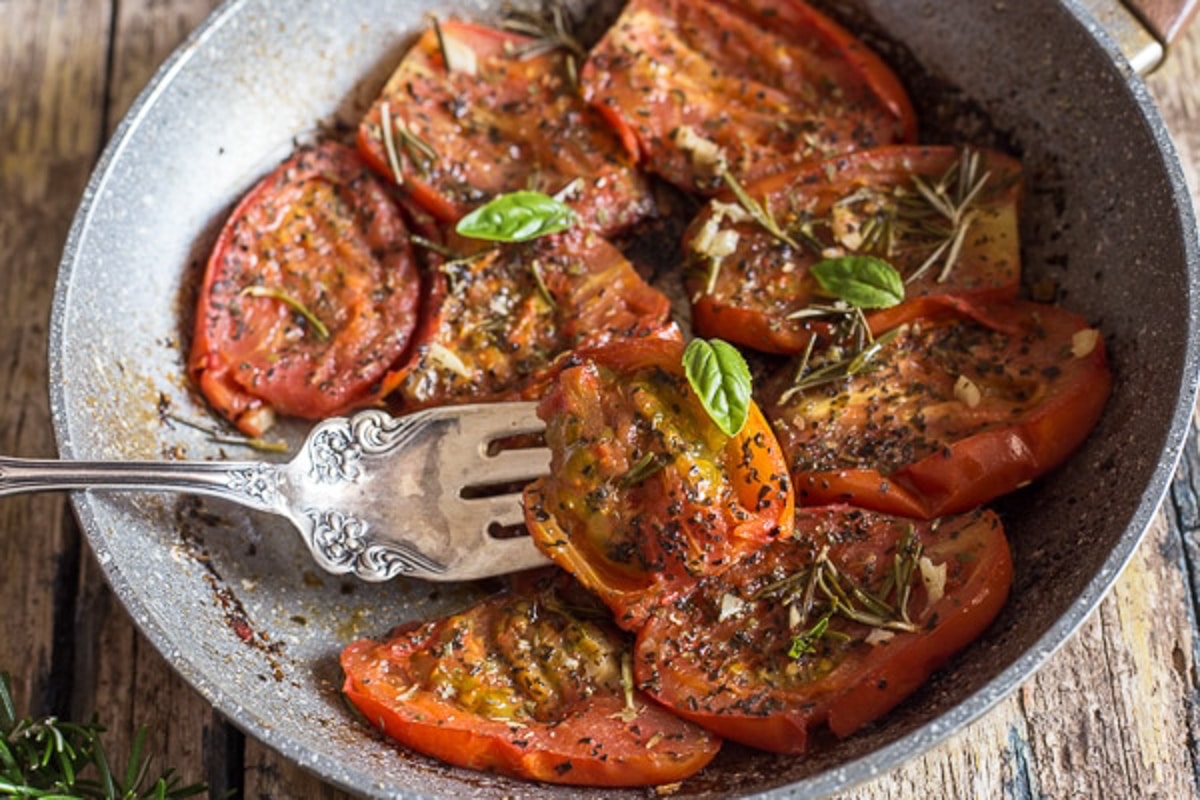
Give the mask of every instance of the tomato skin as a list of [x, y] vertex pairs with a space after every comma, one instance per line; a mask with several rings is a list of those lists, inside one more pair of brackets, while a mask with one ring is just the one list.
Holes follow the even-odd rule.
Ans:
[[[905, 276], [905, 301], [892, 308], [868, 312], [867, 319], [874, 330], [886, 330], [923, 315], [927, 296], [955, 295], [981, 302], [1004, 301], [1016, 298], [1021, 278], [1018, 222], [1023, 182], [1020, 163], [996, 151], [978, 151], [977, 176], [987, 175], [971, 207], [972, 220], [952, 270], [942, 279], [943, 260], [926, 269], [919, 278], [914, 274], [944, 240], [897, 233], [891, 251], [861, 243], [869, 219], [875, 230], [885, 229], [871, 217], [877, 213], [898, 231], [903, 224], [865, 206], [920, 202], [914, 176], [933, 186], [959, 168], [962, 151], [957, 147], [894, 145], [843, 155], [775, 175], [745, 187], [748, 194], [769, 209], [780, 226], [800, 245], [799, 250], [779, 240], [758, 223], [740, 213], [736, 198], [727, 192], [708, 204], [690, 225], [684, 240], [685, 283], [692, 299], [694, 327], [700, 336], [718, 336], [758, 350], [781, 354], [803, 353], [812, 335], [829, 334], [827, 322], [794, 316], [816, 302], [826, 302], [809, 268], [830, 253], [879, 256]], [[736, 236], [736, 247], [723, 256], [711, 245], [715, 234]], [[949, 226], [930, 208], [934, 223]], [[738, 220], [727, 220], [731, 203]]]
[[511, 399], [538, 399], [556, 373], [567, 364], [574, 349], [596, 347], [612, 340], [650, 336], [679, 337], [678, 330], [668, 323], [670, 304], [666, 296], [646, 283], [616, 248], [594, 232], [578, 228], [527, 243], [497, 246], [452, 236], [447, 243], [453, 250], [474, 254], [434, 270], [434, 284], [428, 298], [429, 316], [414, 344], [413, 356], [388, 384], [396, 388], [390, 399], [406, 411], [433, 405]]
[[750, 182], [793, 165], [834, 153], [915, 139], [916, 123], [911, 104], [898, 79], [884, 63], [844, 29], [799, 0], [632, 0], [590, 55], [581, 75], [584, 96], [607, 116], [628, 146], [635, 146], [646, 168], [686, 191], [712, 195], [724, 186], [717, 165], [722, 160], [739, 182]]
[[[598, 786], [642, 786], [680, 781], [704, 767], [718, 752], [721, 740], [667, 712], [637, 692], [632, 715], [620, 682], [621, 660], [628, 657], [631, 644], [603, 619], [604, 608], [596, 607], [601, 617], [578, 618], [579, 604], [590, 605], [577, 591], [565, 596], [555, 585], [563, 582], [543, 571], [542, 576], [448, 618], [398, 629], [385, 641], [361, 640], [346, 647], [341, 656], [346, 694], [367, 720], [407, 747], [458, 766], [553, 783]], [[563, 676], [547, 668], [574, 665], [574, 673]]]
[[[1021, 301], [981, 306], [956, 298], [927, 298], [926, 308], [938, 315], [922, 318], [878, 356], [878, 367], [837, 385], [814, 389], [787, 402], [778, 402], [786, 383], [772, 387], [766, 408], [791, 464], [799, 504], [808, 505], [845, 502], [890, 513], [926, 518], [965, 511], [1017, 488], [1061, 464], [1083, 442], [1100, 417], [1112, 385], [1103, 339], [1079, 316], [1060, 308]], [[981, 391], [976, 407], [969, 406], [970, 397], [953, 387], [961, 374]], [[1072, 352], [1076, 333], [1093, 345], [1084, 353]], [[881, 417], [871, 398], [886, 397], [887, 419]], [[838, 462], [858, 458], [864, 466], [844, 468]]]
[[730, 438], [717, 429], [688, 385], [681, 366], [683, 342], [643, 338], [575, 354], [577, 365], [563, 371], [542, 401], [539, 413], [548, 422], [546, 440], [551, 449], [551, 474], [525, 488], [526, 523], [535, 542], [547, 555], [600, 597], [613, 610], [619, 627], [635, 631], [653, 608], [690, 589], [701, 576], [722, 572], [747, 554], [790, 532], [794, 500], [782, 454], [760, 411], [754, 405], [741, 433]]
[[[731, 740], [778, 753], [804, 753], [812, 732], [823, 724], [843, 738], [892, 709], [945, 662], [983, 632], [1003, 607], [1013, 578], [1011, 557], [1000, 521], [990, 510], [942, 519], [938, 524], [918, 523], [843, 506], [798, 509], [794, 538], [775, 542], [722, 576], [704, 579], [693, 594], [659, 610], [638, 634], [634, 671], [639, 686], [679, 714]], [[803, 579], [788, 589], [770, 589], [812, 568], [822, 549], [841, 574], [872, 592], [879, 583], [879, 565], [890, 565], [908, 530], [923, 544], [922, 554], [935, 569], [945, 568], [944, 596], [930, 603], [929, 590], [918, 575], [907, 604], [914, 629], [880, 634], [868, 626], [835, 614], [828, 625], [845, 643], [827, 634], [816, 640], [808, 654], [790, 655], [794, 637], [812, 630], [813, 617], [795, 626], [784, 603], [802, 602]]]
[[[276, 412], [316, 420], [377, 401], [380, 381], [405, 351], [416, 320], [420, 282], [403, 217], [384, 186], [349, 148], [331, 141], [301, 149], [255, 186], [235, 208], [221, 232], [209, 260], [199, 298], [188, 373], [215, 409], [249, 435], [262, 434]], [[248, 295], [255, 287], [280, 292], [309, 309], [330, 331], [328, 341], [322, 340], [313, 326], [279, 298]]]
[[578, 178], [580, 184], [563, 199], [575, 209], [584, 225], [611, 236], [655, 211], [647, 181], [635, 170], [634, 161], [602, 117], [579, 97], [571, 82], [564, 53], [558, 51], [526, 56], [519, 51], [534, 42], [527, 37], [462, 21], [440, 21], [442, 36], [475, 55], [476, 72], [447, 70], [434, 29], [426, 30], [402, 61], [358, 127], [358, 147], [379, 174], [395, 179], [382, 132], [383, 106], [386, 102], [389, 116], [433, 149], [436, 158], [429, 158], [405, 144], [397, 133], [395, 147], [404, 186], [413, 197], [443, 222], [453, 222], [496, 195], [529, 188], [556, 195]]

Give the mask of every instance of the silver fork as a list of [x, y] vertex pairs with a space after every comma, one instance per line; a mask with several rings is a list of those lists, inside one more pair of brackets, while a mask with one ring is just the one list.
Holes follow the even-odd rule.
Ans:
[[495, 534], [524, 520], [516, 485], [547, 473], [550, 453], [545, 447], [491, 451], [503, 437], [541, 432], [545, 427], [535, 414], [536, 403], [521, 402], [439, 407], [396, 418], [375, 409], [318, 423], [307, 437], [300, 453], [289, 463], [201, 461], [130, 461], [92, 462], [0, 458], [0, 496], [37, 491], [90, 488], [184, 492], [218, 497], [288, 518], [299, 531], [319, 566], [334, 574], [352, 573], [367, 581], [383, 581], [402, 574], [435, 581], [468, 580], [517, 571], [549, 563], [526, 536], [500, 537]]

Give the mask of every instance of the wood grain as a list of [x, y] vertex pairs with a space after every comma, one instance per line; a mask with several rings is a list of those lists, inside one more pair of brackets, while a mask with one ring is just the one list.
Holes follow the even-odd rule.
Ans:
[[[1193, 440], [1166, 505], [1116, 587], [1072, 640], [1014, 695], [938, 748], [888, 774], [837, 796], [865, 800], [884, 798], [1199, 797], [1200, 731], [1196, 628], [1200, 575], [1200, 459]], [[0, 453], [43, 457], [54, 452], [46, 391], [46, 323], [58, 258], [79, 196], [107, 136], [162, 60], [216, 5], [218, 0], [63, 0], [0, 0], [0, 345]], [[34, 713], [54, 712], [83, 718], [97, 712], [110, 728], [109, 749], [123, 760], [140, 722], [149, 725], [155, 767], [173, 766], [186, 781], [207, 780], [215, 792], [233, 789], [246, 798], [346, 797], [233, 728], [178, 678], [136, 629], [104, 583], [59, 496], [0, 500], [0, 607], [5, 610], [0, 640], [0, 669], [14, 673], [17, 705]], [[1193, 28], [1174, 46], [1169, 61], [1148, 83], [1173, 133], [1192, 188], [1200, 187], [1200, 29]]]
[[[46, 387], [47, 319], [58, 261], [73, 212], [101, 143], [107, 32], [106, 4], [76, 3], [68, 20], [57, 5], [37, 2], [10, 2], [0, 6], [0, 200], [0, 268], [3, 274], [0, 314], [0, 453], [27, 456], [51, 456], [54, 450]], [[79, 534], [65, 524], [65, 502], [59, 495], [10, 498], [0, 502], [0, 606], [4, 611], [5, 629], [0, 637], [0, 669], [14, 673], [16, 702], [40, 712], [66, 712], [70, 702], [62, 689], [69, 681], [73, 599], [80, 551]]]

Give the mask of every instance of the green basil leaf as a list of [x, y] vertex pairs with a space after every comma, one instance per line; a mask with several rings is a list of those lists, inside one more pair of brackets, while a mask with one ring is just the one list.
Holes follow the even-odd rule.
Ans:
[[886, 261], [872, 256], [855, 255], [821, 260], [809, 269], [824, 291], [852, 305], [866, 309], [880, 309], [894, 306], [905, 300], [904, 282], [898, 271]]
[[473, 238], [504, 242], [522, 242], [569, 229], [576, 219], [571, 208], [562, 202], [544, 193], [533, 191], [518, 191], [500, 195], [461, 218], [455, 229], [461, 235]]
[[726, 435], [735, 436], [742, 430], [748, 416], [751, 399], [751, 376], [746, 362], [735, 347], [719, 339], [706, 340], [694, 339], [688, 344], [683, 356], [683, 365], [688, 381], [712, 420]]

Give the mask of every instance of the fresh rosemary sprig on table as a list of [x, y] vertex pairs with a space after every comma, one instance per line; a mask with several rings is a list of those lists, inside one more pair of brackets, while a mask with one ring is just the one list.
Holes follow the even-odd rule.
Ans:
[[113, 769], [99, 738], [105, 729], [95, 722], [87, 724], [64, 722], [52, 717], [38, 719], [17, 717], [8, 674], [0, 672], [0, 796], [22, 798], [54, 798], [58, 800], [171, 800], [203, 794], [208, 790], [204, 784], [181, 786], [179, 779], [170, 768], [156, 778], [149, 779], [150, 758], [142, 756], [146, 737], [146, 727], [139, 728], [134, 740], [128, 766], [123, 770]]

